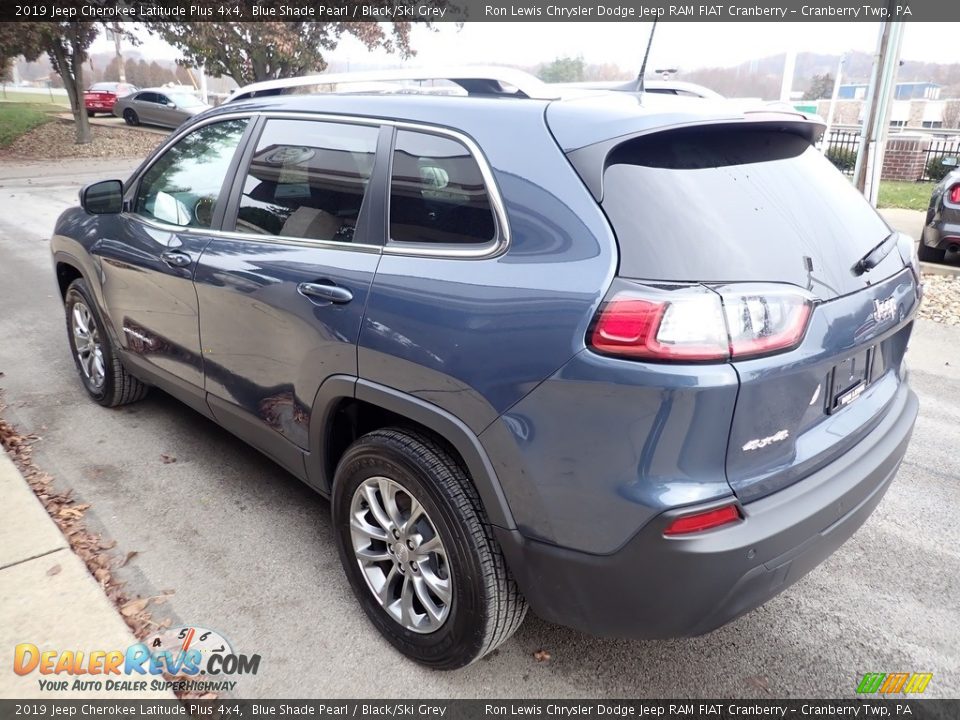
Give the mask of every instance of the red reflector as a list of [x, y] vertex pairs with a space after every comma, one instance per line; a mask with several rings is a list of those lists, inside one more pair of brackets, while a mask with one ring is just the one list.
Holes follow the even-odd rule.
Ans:
[[960, 204], [960, 183], [951, 187], [949, 191], [949, 201], [954, 204]]
[[700, 532], [741, 520], [737, 506], [732, 504], [718, 508], [699, 513], [678, 517], [671, 522], [664, 531], [664, 535], [671, 536]]

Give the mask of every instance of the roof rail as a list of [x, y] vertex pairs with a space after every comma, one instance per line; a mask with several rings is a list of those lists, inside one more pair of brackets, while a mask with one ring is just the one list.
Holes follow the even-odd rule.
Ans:
[[[470, 94], [505, 94], [532, 99], [558, 99], [562, 94], [558, 88], [550, 86], [528, 73], [510, 68], [494, 66], [469, 66], [443, 69], [409, 69], [339, 73], [326, 73], [263, 81], [240, 87], [231, 93], [226, 102], [252, 98], [258, 96], [283, 94], [296, 88], [320, 85], [343, 85], [353, 83], [369, 83], [403, 81], [447, 80], [458, 85]], [[508, 90], [505, 86], [515, 87], [516, 91]]]

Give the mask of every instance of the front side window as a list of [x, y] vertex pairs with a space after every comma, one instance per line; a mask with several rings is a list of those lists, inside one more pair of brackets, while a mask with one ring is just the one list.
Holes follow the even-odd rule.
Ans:
[[401, 130], [397, 133], [393, 156], [390, 198], [390, 238], [396, 242], [464, 245], [488, 243], [496, 237], [496, 227], [488, 195], [479, 166], [467, 148], [457, 140], [421, 132]]
[[238, 232], [325, 241], [352, 242], [374, 164], [379, 127], [309, 120], [272, 119], [267, 122], [248, 169], [239, 206], [236, 227]]
[[163, 154], [142, 177], [136, 198], [135, 211], [140, 215], [169, 224], [186, 227], [209, 228], [212, 222], [214, 208], [219, 197], [229, 165], [244, 133], [248, 119], [236, 119], [204, 126], [185, 136]]

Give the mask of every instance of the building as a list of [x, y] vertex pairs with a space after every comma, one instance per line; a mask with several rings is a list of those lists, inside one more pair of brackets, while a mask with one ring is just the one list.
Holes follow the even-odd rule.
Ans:
[[[895, 100], [912, 100], [917, 99], [938, 100], [940, 96], [941, 86], [935, 83], [927, 82], [904, 82], [896, 84], [895, 95]], [[846, 100], [866, 100], [868, 84], [853, 83], [840, 85], [838, 98]]]

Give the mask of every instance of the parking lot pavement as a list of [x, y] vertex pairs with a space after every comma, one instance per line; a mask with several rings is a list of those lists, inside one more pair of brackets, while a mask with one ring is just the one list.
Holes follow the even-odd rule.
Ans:
[[[35, 449], [36, 462], [90, 507], [88, 523], [119, 543], [116, 551], [140, 553], [119, 574], [143, 597], [174, 589], [171, 601], [155, 610], [156, 616], [220, 630], [239, 652], [261, 654], [259, 673], [239, 678], [236, 694], [249, 697], [319, 696], [382, 697], [586, 697], [591, 696], [850, 697], [864, 672], [920, 671], [934, 673], [927, 696], [960, 696], [960, 525], [956, 521], [960, 424], [960, 329], [918, 322], [910, 358], [922, 408], [913, 443], [896, 482], [867, 524], [826, 563], [764, 607], [703, 638], [646, 642], [596, 639], [529, 617], [517, 635], [492, 656], [460, 672], [428, 672], [401, 658], [375, 633], [356, 604], [339, 567], [325, 501], [224, 431], [160, 392], [131, 407], [106, 411], [85, 399], [67, 350], [60, 301], [52, 276], [46, 240], [58, 212], [75, 199], [78, 185], [98, 177], [123, 176], [129, 167], [100, 166], [95, 174], [60, 164], [33, 167], [32, 178], [11, 179], [12, 169], [0, 167], [0, 290], [5, 312], [0, 315], [0, 365], [9, 421], [42, 436]], [[553, 659], [539, 663], [532, 654], [546, 649]]]
[[[893, 208], [886, 208], [879, 211], [893, 229], [910, 236], [918, 243], [922, 235], [926, 215], [925, 211]], [[935, 263], [925, 262], [921, 263], [923, 272], [951, 276], [960, 276], [960, 253], [949, 252], [943, 263]]]
[[[100, 114], [88, 119], [90, 124], [123, 129], [124, 128], [133, 128], [121, 118], [110, 115]], [[166, 135], [170, 133], [170, 129], [157, 126], [141, 125], [136, 126], [136, 129], [161, 135]], [[73, 117], [72, 113], [63, 113], [58, 116], [60, 119], [73, 121]]]

